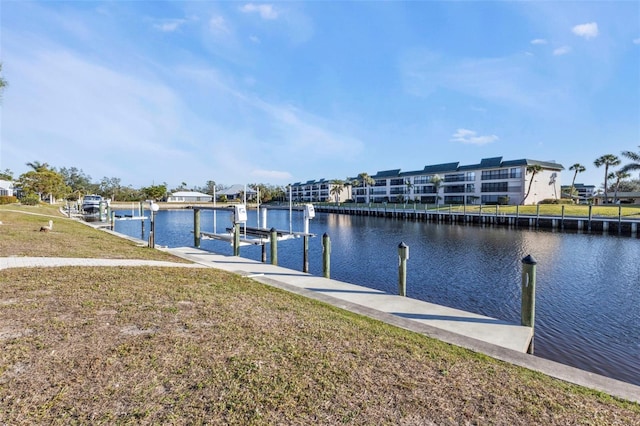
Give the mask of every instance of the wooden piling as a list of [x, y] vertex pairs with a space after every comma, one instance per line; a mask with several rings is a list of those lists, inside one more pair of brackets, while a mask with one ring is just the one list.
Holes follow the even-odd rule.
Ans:
[[[522, 269], [522, 282], [521, 287], [522, 291], [521, 314], [521, 325], [533, 328], [535, 328], [535, 298], [536, 276], [536, 266], [537, 262], [531, 254], [522, 259], [523, 268]], [[527, 353], [533, 354], [534, 348], [533, 335]]]

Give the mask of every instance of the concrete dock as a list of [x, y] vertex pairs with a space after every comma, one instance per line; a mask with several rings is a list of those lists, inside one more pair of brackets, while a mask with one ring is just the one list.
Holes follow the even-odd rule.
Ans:
[[530, 327], [512, 324], [488, 317], [397, 295], [392, 295], [378, 290], [312, 275], [240, 257], [230, 257], [188, 247], [164, 249], [173, 254], [200, 264], [253, 278], [257, 281], [309, 296], [327, 301], [334, 305], [357, 305], [364, 308], [395, 316], [430, 327], [481, 341], [515, 351], [526, 352], [534, 332]]

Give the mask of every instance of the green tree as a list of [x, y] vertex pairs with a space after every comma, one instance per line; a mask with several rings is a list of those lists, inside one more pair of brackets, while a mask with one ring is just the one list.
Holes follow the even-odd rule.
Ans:
[[605, 167], [604, 182], [603, 186], [604, 190], [604, 202], [605, 204], [609, 202], [608, 197], [607, 189], [608, 185], [609, 171], [609, 167], [618, 165], [622, 162], [618, 157], [612, 154], [607, 154], [598, 158], [594, 161], [594, 165], [599, 168], [604, 165]]
[[37, 194], [41, 200], [44, 198], [63, 198], [71, 192], [69, 187], [65, 185], [62, 175], [52, 170], [40, 168], [39, 171], [33, 170], [25, 173], [20, 176], [17, 183], [17, 187], [21, 189], [25, 194], [33, 193]]
[[330, 195], [333, 195], [335, 198], [335, 202], [339, 204], [340, 196], [340, 195], [345, 188], [345, 183], [343, 180], [339, 179], [334, 179], [330, 181], [331, 187], [330, 191]]
[[7, 168], [2, 172], [0, 172], [0, 180], [2, 180], [13, 181], [14, 177], [13, 178], [13, 173], [11, 170]]
[[116, 177], [109, 178], [107, 177], [103, 177], [99, 185], [98, 189], [100, 194], [104, 197], [109, 198], [114, 201], [119, 201], [119, 194], [121, 190], [121, 179]]
[[216, 182], [212, 180], [208, 180], [205, 185], [205, 190], [201, 192], [203, 192], [206, 193], [210, 195], [214, 195], [216, 188]]
[[636, 153], [631, 151], [623, 151], [622, 154], [625, 157], [631, 160], [632, 162], [622, 167], [621, 171], [626, 172], [634, 171], [636, 170], [640, 170], [640, 151]]
[[141, 190], [145, 197], [148, 199], [156, 201], [162, 200], [166, 196], [167, 188], [166, 183], [161, 185], [154, 185], [147, 187], [143, 187]]
[[575, 163], [568, 169], [574, 171], [574, 174], [570, 190], [570, 195], [573, 200], [573, 196], [575, 189], [575, 181], [578, 173], [582, 173], [586, 170], [585, 166], [579, 163]]
[[63, 177], [65, 184], [70, 188], [72, 193], [78, 198], [84, 195], [98, 192], [99, 186], [91, 182], [91, 177], [85, 174], [82, 170], [75, 167], [66, 168], [60, 168], [59, 172]]
[[527, 192], [524, 197], [522, 201], [522, 205], [524, 205], [525, 201], [529, 195], [531, 191], [532, 185], [534, 181], [535, 175], [543, 170], [542, 166], [538, 164], [531, 164], [533, 165], [528, 165], [526, 168], [526, 174], [531, 174], [531, 176], [528, 187]]
[[622, 192], [640, 192], [640, 179], [632, 179], [628, 180], [624, 180], [620, 182], [619, 187], [619, 191]]
[[370, 201], [370, 192], [369, 188], [370, 186], [375, 184], [375, 180], [365, 172], [363, 172], [358, 174], [358, 183], [362, 185], [366, 188], [366, 202], [369, 203]]
[[627, 172], [623, 170], [619, 170], [617, 171], [609, 174], [608, 178], [611, 179], [615, 179], [615, 182], [613, 186], [614, 192], [614, 196], [613, 201], [615, 204], [618, 200], [617, 197], [620, 185], [621, 182], [625, 179], [629, 178], [630, 174]]

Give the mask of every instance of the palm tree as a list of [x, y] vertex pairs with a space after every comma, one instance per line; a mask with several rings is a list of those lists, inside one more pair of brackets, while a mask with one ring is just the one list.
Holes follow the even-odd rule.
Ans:
[[570, 191], [570, 197], [573, 198], [573, 196], [575, 189], [575, 181], [578, 173], [584, 172], [587, 169], [583, 165], [579, 163], [575, 163], [568, 169], [574, 171], [574, 174]]
[[613, 200], [615, 204], [617, 201], [617, 196], [619, 188], [621, 181], [625, 179], [630, 177], [630, 174], [622, 169], [612, 173], [610, 173], [608, 177], [610, 179], [616, 179], [614, 186], [615, 190], [614, 194], [614, 198]]
[[622, 154], [623, 156], [628, 158], [628, 159], [632, 160], [632, 162], [622, 167], [621, 171], [626, 172], [637, 170], [640, 170], [640, 150], [638, 153], [630, 151], [623, 151]]
[[413, 186], [411, 179], [407, 179], [405, 180], [406, 190], [406, 201], [409, 201], [410, 197], [411, 189]]
[[526, 193], [522, 201], [522, 205], [524, 205], [525, 201], [529, 195], [534, 181], [535, 175], [543, 170], [542, 166], [538, 164], [531, 164], [533, 165], [528, 165], [526, 168], [526, 174], [527, 174], [531, 173], [532, 175], [530, 179], [528, 188]]
[[29, 162], [25, 164], [30, 167], [35, 171], [38, 172], [45, 171], [49, 170], [49, 164], [45, 162], [46, 163], [40, 163], [39, 161], [35, 161], [33, 162]]
[[436, 207], [439, 203], [439, 198], [440, 200], [439, 191], [440, 187], [442, 183], [442, 178], [438, 175], [433, 175], [430, 179], [430, 183], [433, 185], [434, 189], [435, 196], [436, 202]]
[[370, 201], [369, 192], [369, 188], [370, 186], [375, 184], [375, 180], [365, 172], [361, 172], [363, 173], [358, 174], [358, 181], [363, 185], [366, 187], [366, 202], [369, 203]]
[[330, 194], [335, 196], [335, 202], [339, 204], [339, 198], [342, 191], [343, 191], [345, 187], [345, 183], [343, 180], [337, 179], [333, 179], [335, 180], [330, 181], [331, 187]]
[[605, 166], [604, 191], [604, 204], [608, 203], [607, 187], [608, 183], [609, 173], [608, 171], [610, 166], [616, 166], [620, 164], [621, 160], [616, 156], [612, 154], [607, 154], [598, 158], [594, 161], [594, 165], [599, 168], [604, 165]]

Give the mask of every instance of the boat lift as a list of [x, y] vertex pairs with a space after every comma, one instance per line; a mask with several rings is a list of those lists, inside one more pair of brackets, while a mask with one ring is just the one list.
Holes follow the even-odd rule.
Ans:
[[[239, 256], [239, 246], [256, 245], [262, 246], [262, 261], [266, 263], [266, 243], [272, 243], [272, 263], [277, 262], [277, 255], [274, 251], [278, 241], [283, 241], [302, 237], [304, 241], [304, 272], [308, 272], [308, 238], [316, 235], [309, 232], [309, 220], [315, 217], [315, 210], [312, 204], [304, 204], [304, 232], [295, 232], [291, 230], [280, 230], [273, 228], [267, 228], [267, 208], [259, 207], [258, 227], [251, 227], [246, 225], [247, 219], [247, 213], [246, 204], [233, 205], [233, 227], [225, 227], [226, 233], [216, 233], [216, 211], [229, 211], [229, 207], [194, 207], [194, 247], [199, 247], [201, 239], [227, 241], [234, 247], [234, 256]], [[200, 231], [200, 210], [213, 210], [214, 216], [214, 232]]]

